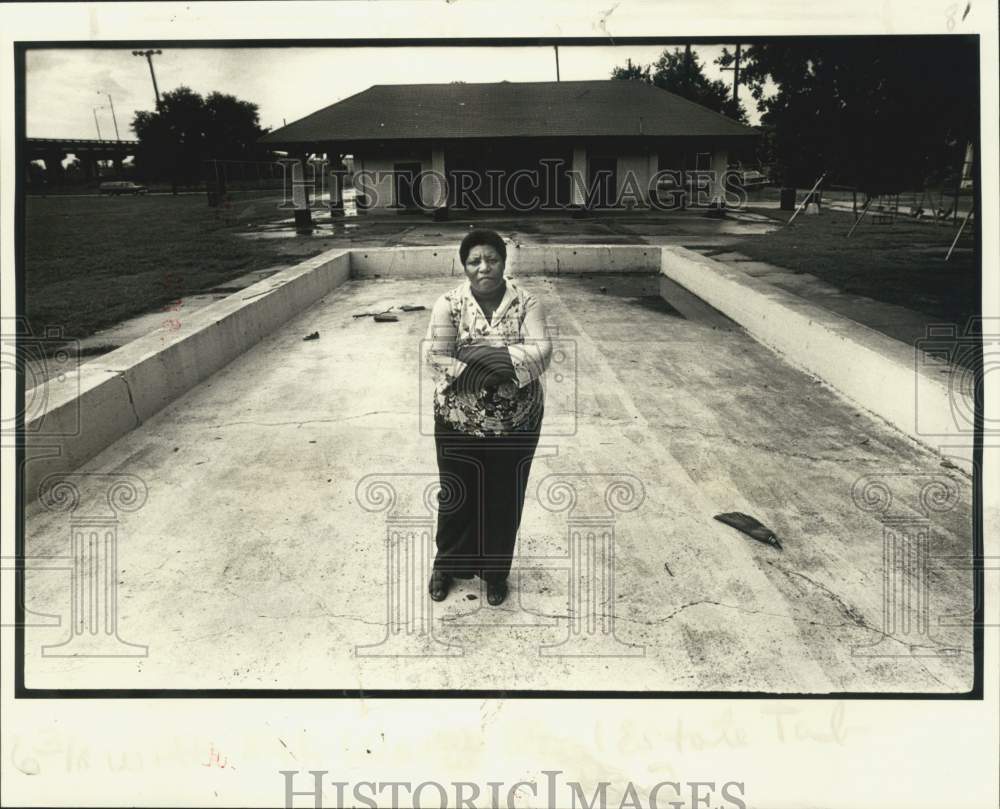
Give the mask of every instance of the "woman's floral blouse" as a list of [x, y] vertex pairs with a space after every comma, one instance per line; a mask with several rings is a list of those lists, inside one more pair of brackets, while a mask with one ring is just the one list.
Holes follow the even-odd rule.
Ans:
[[[490, 322], [473, 296], [467, 280], [440, 297], [435, 303], [427, 333], [425, 360], [434, 377], [434, 414], [436, 423], [467, 434], [483, 437], [537, 429], [542, 410], [543, 392], [539, 379], [550, 361], [552, 347], [545, 330], [545, 319], [540, 302], [511, 279], [506, 279], [506, 291]], [[451, 385], [467, 365], [456, 358], [458, 350], [468, 345], [507, 346], [517, 381], [468, 393], [452, 391]]]

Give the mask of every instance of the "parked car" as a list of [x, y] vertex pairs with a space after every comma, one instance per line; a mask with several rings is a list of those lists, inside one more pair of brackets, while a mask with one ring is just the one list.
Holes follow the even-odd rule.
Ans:
[[745, 188], [750, 188], [761, 187], [769, 184], [770, 180], [768, 176], [763, 172], [755, 169], [751, 169], [742, 171], [742, 183]]
[[148, 188], [143, 185], [137, 184], [131, 181], [110, 181], [106, 182], [102, 182], [99, 187], [99, 194], [113, 196], [124, 194], [140, 195], [148, 192]]

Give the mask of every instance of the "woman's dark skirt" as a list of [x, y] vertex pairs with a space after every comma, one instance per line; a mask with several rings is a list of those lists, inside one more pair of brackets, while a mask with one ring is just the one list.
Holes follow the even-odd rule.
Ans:
[[436, 453], [441, 482], [434, 568], [464, 579], [478, 574], [487, 581], [505, 580], [509, 575], [522, 513], [525, 492], [541, 426], [540, 416], [528, 430], [498, 436], [478, 437], [458, 432], [438, 423], [435, 428]]

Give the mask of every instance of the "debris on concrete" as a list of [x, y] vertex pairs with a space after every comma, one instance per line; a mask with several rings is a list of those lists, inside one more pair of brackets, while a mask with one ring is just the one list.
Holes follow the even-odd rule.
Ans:
[[776, 548], [782, 550], [782, 545], [773, 531], [751, 516], [740, 512], [731, 512], [715, 515], [715, 519], [739, 530], [758, 541]]
[[314, 331], [303, 338], [304, 341], [318, 340], [320, 336], [318, 331]]
[[479, 598], [474, 594], [470, 593], [466, 595], [466, 599], [471, 600], [476, 600]]
[[366, 312], [353, 314], [352, 317], [356, 319], [366, 317], [371, 317], [377, 322], [391, 322], [398, 321], [398, 317], [389, 313], [397, 309], [404, 312], [421, 311], [427, 308], [422, 305], [417, 305], [405, 304], [398, 306], [392, 306], [381, 312]]

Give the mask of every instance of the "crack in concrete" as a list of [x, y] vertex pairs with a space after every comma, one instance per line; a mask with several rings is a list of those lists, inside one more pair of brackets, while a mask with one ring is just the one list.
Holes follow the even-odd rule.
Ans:
[[[879, 635], [883, 639], [891, 640], [911, 650], [918, 649], [925, 649], [940, 652], [951, 651], [970, 654], [971, 650], [966, 648], [955, 646], [914, 643], [898, 638], [886, 632], [882, 629], [872, 626], [854, 607], [846, 603], [843, 598], [821, 583], [814, 580], [810, 577], [797, 571], [790, 570], [770, 560], [765, 560], [768, 564], [781, 572], [788, 577], [795, 576], [807, 582], [820, 591], [833, 601], [850, 620], [853, 625]], [[934, 676], [928, 671], [929, 676]], [[819, 624], [825, 626], [829, 624]]]
[[685, 424], [684, 425], [667, 423], [650, 425], [655, 429], [664, 429], [672, 431], [683, 431], [692, 433], [702, 438], [719, 440], [738, 447], [756, 449], [791, 458], [812, 461], [835, 463], [882, 463], [880, 459], [876, 458], [840, 457], [818, 456], [790, 450], [785, 450], [763, 442], [744, 441], [739, 438], [721, 433], [715, 433], [697, 429]]
[[[849, 621], [841, 623], [830, 623], [807, 618], [758, 610], [708, 599], [701, 599], [685, 603], [666, 616], [653, 619], [643, 619], [633, 618], [614, 613], [594, 613], [594, 618], [617, 620], [648, 626], [660, 625], [669, 621], [682, 611], [696, 606], [717, 606], [751, 615], [759, 615], [826, 628], [839, 629], [852, 627], [863, 629], [894, 641], [911, 649], [927, 649], [936, 651], [953, 650], [970, 654], [971, 650], [958, 647], [908, 643], [892, 636], [870, 625], [855, 610], [844, 603], [842, 599], [818, 583], [813, 582], [819, 589], [824, 590], [841, 604], [848, 612]], [[534, 616], [568, 620], [575, 617], [572, 610], [565, 614], [530, 612]], [[928, 676], [935, 677], [928, 670]]]
[[128, 381], [124, 372], [119, 371], [115, 373], [121, 380], [125, 386], [129, 403], [136, 421], [135, 427], [141, 426], [142, 421], [137, 412], [132, 392]]
[[319, 595], [303, 586], [297, 579], [290, 576], [283, 563], [280, 559], [275, 557], [272, 562], [282, 580], [292, 584], [302, 593], [314, 600], [321, 613], [329, 618], [348, 620], [375, 626], [388, 627], [389, 621], [372, 621], [355, 615], [332, 612]]
[[300, 427], [306, 424], [325, 424], [336, 423], [363, 418], [373, 415], [387, 414], [408, 416], [413, 415], [411, 411], [376, 410], [348, 416], [333, 418], [277, 422], [239, 421], [211, 425], [211, 429], [216, 429], [234, 426], [255, 426], [266, 427], [295, 426]]
[[827, 597], [831, 599], [850, 620], [857, 625], [869, 629], [873, 629], [862, 615], [853, 606], [849, 604], [840, 596], [821, 583], [802, 573], [789, 569], [770, 560], [765, 560], [767, 564], [789, 577], [795, 576], [807, 582], [824, 593]]

